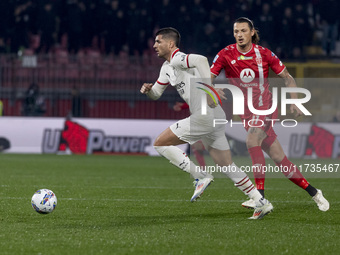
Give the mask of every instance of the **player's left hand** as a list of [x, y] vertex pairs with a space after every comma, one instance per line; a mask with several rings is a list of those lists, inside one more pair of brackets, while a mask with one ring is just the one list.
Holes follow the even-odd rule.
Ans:
[[293, 115], [295, 111], [295, 115], [293, 116], [298, 117], [304, 114], [302, 112], [296, 105], [291, 104], [293, 105], [290, 105], [290, 110]]
[[214, 108], [217, 107], [218, 103], [214, 103], [217, 102], [213, 100], [210, 95], [207, 94], [207, 103], [210, 108]]

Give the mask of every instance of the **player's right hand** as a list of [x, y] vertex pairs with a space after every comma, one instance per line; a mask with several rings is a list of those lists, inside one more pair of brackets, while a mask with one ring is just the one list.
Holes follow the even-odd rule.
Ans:
[[154, 84], [150, 83], [144, 83], [141, 88], [140, 91], [142, 94], [147, 94], [151, 89]]
[[226, 100], [227, 100], [227, 98], [225, 94], [224, 89], [220, 88], [216, 88], [218, 89], [215, 89], [219, 95], [221, 99]]

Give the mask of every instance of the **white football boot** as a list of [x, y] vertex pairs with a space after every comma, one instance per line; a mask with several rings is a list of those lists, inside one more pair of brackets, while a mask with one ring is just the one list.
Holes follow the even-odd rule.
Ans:
[[259, 205], [256, 206], [252, 217], [248, 218], [251, 219], [261, 219], [266, 215], [270, 213], [273, 209], [273, 206], [267, 199], [263, 198], [260, 200], [259, 201]]
[[248, 200], [242, 203], [242, 206], [249, 209], [255, 209], [256, 205], [255, 200], [251, 199]]
[[205, 189], [209, 186], [212, 181], [213, 183], [213, 178], [211, 177], [205, 177], [207, 178], [200, 179], [196, 179], [194, 182], [195, 186], [195, 190], [193, 195], [190, 201], [193, 202], [195, 202], [201, 196]]
[[329, 210], [330, 206], [329, 202], [325, 199], [323, 195], [321, 190], [317, 189], [317, 193], [312, 198], [316, 203], [319, 209], [319, 210], [324, 211], [325, 211]]

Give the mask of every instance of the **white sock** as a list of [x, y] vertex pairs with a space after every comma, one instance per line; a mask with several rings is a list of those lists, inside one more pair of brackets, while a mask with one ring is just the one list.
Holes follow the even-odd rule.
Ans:
[[227, 168], [227, 170], [223, 172], [225, 174], [233, 181], [235, 186], [239, 189], [246, 195], [250, 198], [256, 201], [256, 203], [263, 197], [255, 187], [252, 182], [246, 174], [246, 173], [236, 166], [234, 162]]
[[201, 179], [209, 176], [210, 178], [210, 174], [208, 174], [200, 169], [200, 167], [196, 166], [182, 150], [175, 146], [154, 146], [155, 150], [157, 150], [159, 154], [163, 156], [169, 160], [172, 164], [186, 172], [190, 173], [193, 177], [195, 179]]

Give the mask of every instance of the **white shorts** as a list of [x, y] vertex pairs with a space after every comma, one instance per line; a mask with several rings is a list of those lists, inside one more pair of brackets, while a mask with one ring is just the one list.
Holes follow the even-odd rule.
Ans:
[[189, 117], [181, 120], [171, 125], [170, 128], [175, 135], [181, 140], [186, 142], [192, 144], [200, 140], [202, 141], [206, 149], [210, 147], [220, 150], [228, 150], [230, 149], [228, 141], [225, 135], [225, 125], [217, 125], [213, 128], [213, 118], [211, 118], [204, 116], [204, 120], [201, 115], [192, 115]]

